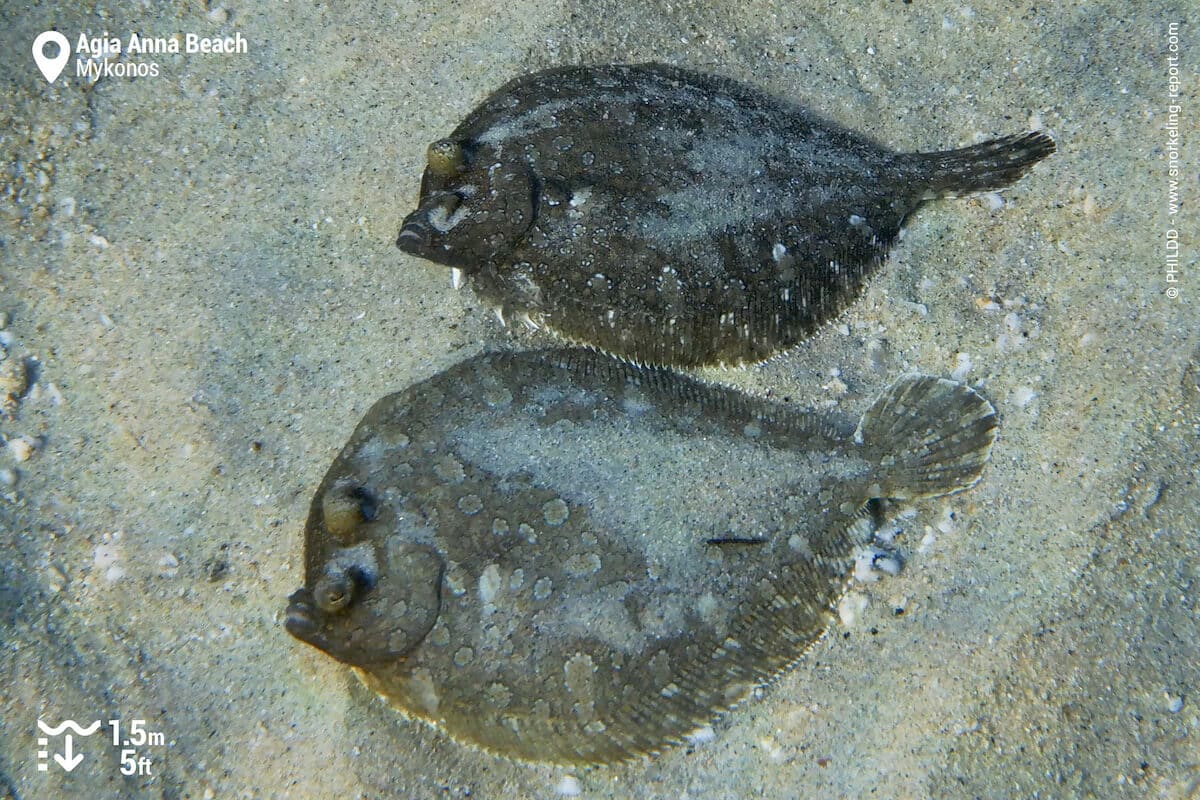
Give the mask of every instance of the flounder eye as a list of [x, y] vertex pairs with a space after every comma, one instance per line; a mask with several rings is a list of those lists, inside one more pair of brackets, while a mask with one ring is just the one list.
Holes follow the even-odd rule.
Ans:
[[318, 608], [327, 613], [337, 613], [348, 607], [353, 598], [355, 590], [355, 582], [350, 574], [344, 572], [335, 576], [326, 576], [319, 581], [313, 591], [313, 599]]
[[432, 143], [429, 147], [427, 153], [428, 168], [431, 173], [440, 177], [452, 177], [462, 172], [465, 165], [463, 149], [460, 143], [450, 139], [442, 139]]
[[361, 537], [360, 525], [373, 520], [377, 509], [377, 502], [369, 490], [364, 487], [342, 479], [328, 488], [322, 497], [321, 506], [323, 519], [330, 534], [348, 545]]

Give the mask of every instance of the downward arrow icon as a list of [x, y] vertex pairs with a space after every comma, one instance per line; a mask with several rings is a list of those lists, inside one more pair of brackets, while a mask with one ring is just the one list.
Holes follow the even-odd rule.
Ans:
[[71, 734], [65, 735], [64, 750], [62, 754], [54, 753], [54, 759], [65, 771], [70, 772], [82, 761], [84, 757], [82, 753], [78, 754], [73, 754], [73, 738]]

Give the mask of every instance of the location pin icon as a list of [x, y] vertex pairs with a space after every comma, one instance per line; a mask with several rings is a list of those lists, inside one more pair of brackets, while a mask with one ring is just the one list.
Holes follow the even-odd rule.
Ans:
[[[32, 52], [37, 66], [48, 82], [53, 83], [62, 72], [70, 57], [70, 49], [68, 39], [62, 34], [55, 31], [46, 31], [37, 36], [33, 43]], [[43, 52], [45, 45], [51, 41], [58, 45], [58, 53], [55, 57], [49, 58], [45, 56]]]

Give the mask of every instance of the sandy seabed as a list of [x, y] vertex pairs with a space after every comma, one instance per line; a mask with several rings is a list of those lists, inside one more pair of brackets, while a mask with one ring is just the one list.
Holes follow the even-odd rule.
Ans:
[[[1200, 380], [1197, 251], [1199, 14], [1186, 2], [1019, 5], [765, 0], [727, 5], [643, 0], [520, 0], [502, 5], [469, 0], [456, 4], [182, 5], [172, 10], [63, 3], [0, 11], [3, 185], [0, 243], [0, 798], [415, 797], [863, 798], [1200, 797]], [[854, 588], [858, 615], [829, 634], [791, 674], [715, 724], [713, 739], [622, 767], [575, 769], [512, 764], [463, 747], [386, 709], [345, 668], [283, 633], [284, 598], [301, 583], [301, 529], [312, 492], [359, 417], [377, 399], [488, 347], [544, 344], [546, 340], [502, 330], [469, 292], [451, 292], [446, 270], [403, 256], [392, 241], [415, 196], [425, 148], [507, 78], [553, 64], [655, 60], [726, 74], [795, 101], [903, 151], [937, 149], [1038, 126], [1056, 136], [1059, 152], [1002, 195], [937, 202], [921, 209], [860, 303], [812, 341], [761, 368], [705, 373], [714, 380], [854, 416], [899, 373], [958, 374], [996, 402], [1002, 432], [983, 483], [969, 493], [923, 504], [905, 536], [909, 562], [901, 576]], [[157, 64], [157, 76], [42, 79], [29, 56], [32, 39], [50, 27], [67, 34], [245, 36], [247, 53], [118, 56]], [[111, 746], [109, 726], [74, 743], [84, 760], [69, 772], [39, 750], [37, 721], [136, 721], [163, 737], [132, 748]], [[1168, 214], [1171, 105], [1177, 105], [1180, 212]], [[1178, 232], [1177, 282], [1168, 284], [1167, 231]], [[121, 750], [134, 749], [132, 775], [121, 774]], [[1169, 98], [1172, 53], [1181, 83]]]

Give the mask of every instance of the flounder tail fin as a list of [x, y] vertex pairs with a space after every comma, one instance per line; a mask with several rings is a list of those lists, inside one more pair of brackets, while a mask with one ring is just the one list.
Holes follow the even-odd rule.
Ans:
[[1056, 151], [1054, 139], [1042, 132], [1028, 132], [999, 138], [979, 144], [955, 150], [907, 155], [905, 160], [919, 172], [928, 175], [927, 198], [961, 196], [1003, 188], [1015, 182], [1035, 164]]
[[895, 499], [913, 499], [948, 494], [971, 487], [979, 480], [990, 453], [996, 430], [996, 411], [989, 402], [965, 384], [927, 376], [904, 376], [893, 385], [865, 412], [855, 437], [880, 456], [880, 496]]

